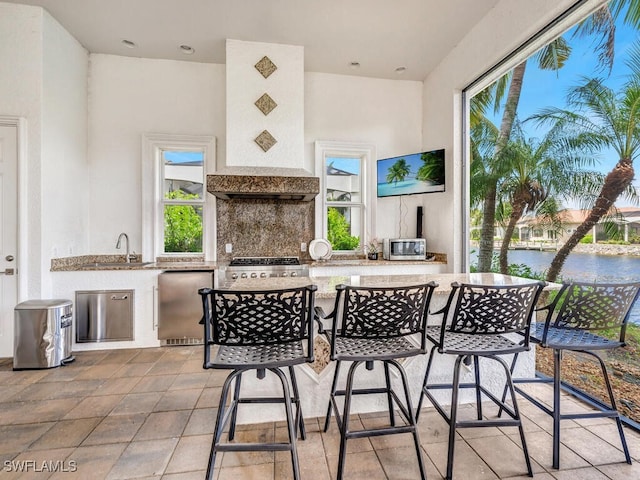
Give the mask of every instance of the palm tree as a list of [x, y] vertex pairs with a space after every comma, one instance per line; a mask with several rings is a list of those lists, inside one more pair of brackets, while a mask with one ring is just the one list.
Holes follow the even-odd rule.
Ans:
[[[492, 163], [496, 140], [499, 132], [497, 127], [485, 116], [479, 115], [474, 123], [471, 124], [470, 135], [470, 207], [478, 210], [480, 218], [482, 217], [482, 212], [480, 208], [487, 194], [486, 189], [492, 184], [497, 182], [504, 172], [500, 172], [500, 176], [496, 177], [494, 168], [492, 168]], [[482, 223], [480, 220], [479, 224], [481, 227]]]
[[405, 159], [404, 158], [396, 161], [389, 169], [386, 178], [387, 183], [392, 183], [397, 184], [397, 182], [402, 181], [409, 175], [410, 169]]
[[[600, 36], [596, 49], [599, 53], [599, 63], [610, 70], [613, 63], [614, 53], [613, 49], [615, 34], [615, 18], [621, 15], [627, 5], [629, 5], [624, 18], [626, 23], [640, 27], [640, 0], [611, 0], [610, 4], [604, 6], [579, 24], [574, 32], [574, 36]], [[515, 119], [526, 68], [527, 59], [508, 73], [511, 77], [500, 128], [500, 133], [495, 146], [495, 164], [501, 163], [501, 152], [508, 142]], [[489, 271], [493, 254], [493, 240], [494, 232], [497, 186], [492, 184], [486, 190], [486, 196], [483, 203], [483, 218], [478, 259], [478, 271]], [[533, 57], [541, 69], [556, 70], [561, 69], [571, 53], [571, 49], [565, 38], [559, 37], [538, 51]], [[477, 109], [491, 102], [485, 98], [481, 98]], [[478, 113], [472, 110], [472, 122]], [[496, 89], [497, 93], [502, 90]]]
[[508, 201], [511, 207], [499, 255], [500, 273], [508, 274], [508, 248], [517, 223], [526, 212], [534, 212], [546, 201], [550, 199], [555, 203], [556, 198], [573, 196], [580, 193], [577, 186], [585, 183], [585, 179], [592, 175], [584, 168], [594, 164], [593, 156], [580, 156], [580, 144], [567, 142], [563, 128], [553, 128], [539, 141], [535, 139], [526, 139], [520, 127], [516, 127], [516, 136], [506, 147], [507, 159], [512, 172], [500, 183], [501, 196]]
[[[634, 175], [633, 160], [640, 152], [640, 72], [627, 81], [617, 93], [604, 85], [602, 79], [585, 79], [583, 83], [573, 88], [570, 92], [567, 100], [570, 109], [548, 108], [534, 116], [540, 123], [552, 123], [555, 128], [563, 128], [572, 134], [573, 138], [585, 143], [595, 149], [611, 148], [618, 155], [618, 161], [613, 169], [607, 174], [591, 211], [556, 254], [547, 273], [547, 281], [554, 281], [558, 276], [567, 257], [580, 240], [588, 233], [598, 221], [609, 213], [620, 195], [629, 191]], [[640, 47], [636, 44], [632, 58], [640, 59]]]
[[423, 181], [429, 181], [439, 185], [444, 184], [445, 178], [445, 168], [443, 155], [437, 154], [433, 152], [426, 152], [421, 154], [421, 160], [423, 161], [423, 165], [418, 170], [417, 175], [417, 179]]
[[[506, 146], [511, 134], [521, 93], [527, 61], [527, 59], [513, 69], [501, 122], [499, 134], [496, 140], [493, 163], [496, 168], [496, 172], [492, 177], [496, 178], [495, 183], [491, 183], [486, 190], [486, 195], [483, 202], [483, 221], [479, 246], [478, 271], [490, 271], [493, 254], [493, 244], [495, 217], [498, 190], [497, 186], [498, 172], [504, 169], [503, 162], [503, 151]], [[569, 46], [563, 37], [559, 37], [538, 51], [534, 56], [538, 63], [538, 67], [542, 69], [552, 69], [556, 70], [562, 68], [571, 51]]]

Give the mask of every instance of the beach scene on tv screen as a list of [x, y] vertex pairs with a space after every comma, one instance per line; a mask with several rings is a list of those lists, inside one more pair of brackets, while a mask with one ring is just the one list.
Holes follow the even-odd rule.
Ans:
[[444, 191], [445, 181], [444, 150], [431, 151], [418, 153], [378, 160], [377, 165], [377, 197], [439, 192]]

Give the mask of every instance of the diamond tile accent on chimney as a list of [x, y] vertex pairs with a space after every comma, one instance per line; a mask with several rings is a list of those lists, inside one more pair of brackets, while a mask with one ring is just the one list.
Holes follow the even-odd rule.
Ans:
[[276, 71], [277, 67], [267, 56], [264, 56], [259, 62], [255, 64], [255, 68], [262, 74], [265, 79], [269, 77], [272, 73]]
[[277, 141], [267, 130], [263, 130], [255, 139], [255, 142], [262, 148], [264, 152], [267, 152]]
[[274, 109], [277, 107], [277, 103], [266, 93], [265, 93], [254, 103], [260, 111], [266, 116]]

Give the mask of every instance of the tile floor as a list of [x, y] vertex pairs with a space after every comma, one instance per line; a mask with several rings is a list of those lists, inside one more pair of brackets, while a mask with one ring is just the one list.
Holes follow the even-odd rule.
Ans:
[[[10, 359], [0, 359], [0, 479], [103, 479], [204, 479], [218, 398], [225, 372], [202, 370], [201, 346], [79, 352], [75, 363], [51, 370], [13, 371]], [[551, 418], [522, 399], [521, 407], [526, 417], [527, 438], [536, 479], [621, 479], [640, 478], [640, 435], [627, 429], [627, 440], [635, 462], [631, 466], [624, 463], [614, 422], [606, 419], [563, 422], [561, 470], [551, 469]], [[486, 479], [527, 478], [516, 428], [479, 428], [462, 430], [456, 446], [454, 477], [460, 479]], [[397, 435], [349, 441], [345, 479], [417, 479], [418, 472], [410, 435]], [[225, 453], [216, 465], [216, 478], [220, 480], [269, 479], [288, 479], [292, 476], [289, 456], [285, 453], [248, 452], [244, 453]], [[322, 480], [335, 478], [339, 437], [334, 421], [329, 433], [322, 432], [320, 419], [307, 419], [308, 440], [298, 442], [302, 479]], [[441, 479], [446, 465], [447, 426], [432, 408], [425, 408], [420, 417], [420, 435], [429, 480]], [[286, 431], [282, 423], [241, 426], [236, 439], [246, 441], [284, 438]], [[368, 426], [382, 423], [386, 417], [379, 413], [354, 416], [354, 422]], [[565, 396], [566, 409], [586, 409], [577, 401]], [[550, 388], [536, 385], [537, 394], [550, 400]]]

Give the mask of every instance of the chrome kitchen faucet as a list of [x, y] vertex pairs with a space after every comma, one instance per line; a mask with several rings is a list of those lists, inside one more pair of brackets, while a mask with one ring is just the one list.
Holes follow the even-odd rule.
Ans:
[[121, 243], [123, 236], [125, 240], [126, 252], [125, 260], [127, 264], [131, 262], [132, 255], [130, 253], [129, 237], [126, 233], [122, 232], [119, 236], [116, 244], [116, 248], [119, 249], [121, 248]]

